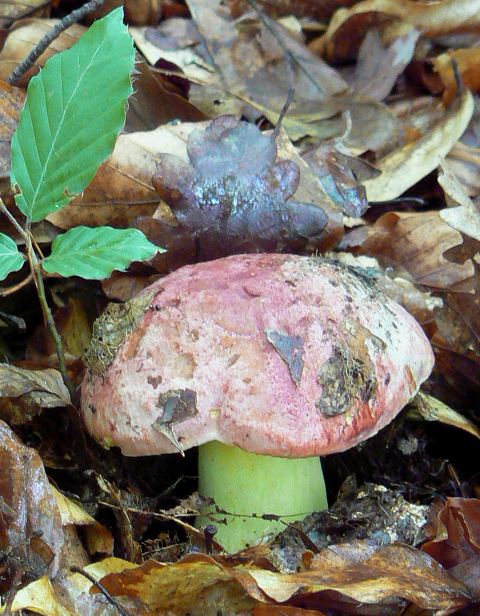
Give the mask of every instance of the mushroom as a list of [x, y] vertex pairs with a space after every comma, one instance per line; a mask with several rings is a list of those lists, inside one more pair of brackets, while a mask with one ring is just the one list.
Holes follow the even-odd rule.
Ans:
[[88, 368], [82, 387], [82, 412], [88, 431], [107, 446], [117, 445], [128, 456], [175, 453], [199, 446], [199, 493], [214, 499], [217, 506], [218, 541], [230, 552], [242, 548], [284, 528], [284, 523], [300, 519], [327, 506], [319, 456], [343, 451], [370, 437], [388, 424], [415, 394], [430, 372], [434, 362], [431, 347], [420, 326], [403, 308], [376, 290], [374, 281], [361, 271], [318, 258], [279, 254], [256, 254], [235, 256], [181, 268], [150, 286], [126, 305], [112, 304], [95, 324], [92, 344], [85, 357]]

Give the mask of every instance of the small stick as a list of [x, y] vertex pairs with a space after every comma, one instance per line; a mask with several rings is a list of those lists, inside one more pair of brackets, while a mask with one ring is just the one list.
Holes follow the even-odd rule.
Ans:
[[279, 133], [282, 122], [293, 100], [295, 92], [295, 88], [289, 88], [286, 101], [283, 106], [272, 134], [273, 140], [275, 140]]
[[28, 55], [25, 60], [18, 65], [10, 75], [8, 79], [8, 83], [14, 86], [18, 84], [22, 76], [33, 66], [36, 61], [44, 52], [51, 43], [64, 31], [73, 24], [82, 19], [89, 13], [97, 9], [103, 4], [104, 0], [91, 0], [79, 8], [76, 9], [66, 16], [49, 32], [41, 39]]
[[5, 297], [17, 292], [30, 283], [33, 279], [33, 274], [32, 272], [24, 279], [15, 285], [8, 287], [4, 288], [0, 287], [0, 298]]
[[130, 612], [129, 612], [118, 603], [118, 602], [101, 583], [97, 580], [90, 574], [79, 567], [73, 566], [69, 568], [72, 572], [77, 573], [83, 576], [89, 580], [93, 585], [99, 589], [99, 590], [105, 597], [118, 611], [122, 616], [131, 616]]

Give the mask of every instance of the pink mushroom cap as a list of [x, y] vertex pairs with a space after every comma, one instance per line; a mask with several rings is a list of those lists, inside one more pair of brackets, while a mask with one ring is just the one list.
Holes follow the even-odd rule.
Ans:
[[176, 452], [215, 440], [256, 453], [295, 458], [341, 452], [370, 437], [391, 421], [413, 396], [430, 373], [435, 360], [429, 343], [418, 323], [403, 308], [379, 292], [367, 274], [320, 258], [278, 254], [237, 255], [181, 268], [145, 289], [135, 301], [143, 307], [102, 369], [89, 367], [82, 386], [82, 413], [89, 432], [105, 444], [119, 446], [124, 454], [133, 456]]

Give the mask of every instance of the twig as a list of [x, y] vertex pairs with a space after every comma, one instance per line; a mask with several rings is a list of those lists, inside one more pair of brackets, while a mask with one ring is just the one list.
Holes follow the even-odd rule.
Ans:
[[104, 0], [91, 0], [79, 8], [76, 9], [66, 16], [49, 32], [41, 39], [24, 60], [10, 75], [7, 82], [11, 85], [17, 85], [24, 74], [33, 66], [36, 61], [44, 52], [51, 43], [64, 31], [73, 24], [82, 19], [89, 13], [97, 9], [103, 4]]
[[17, 292], [30, 283], [33, 279], [33, 273], [31, 272], [26, 278], [15, 285], [8, 287], [4, 288], [0, 287], [0, 298], [6, 297]]
[[452, 70], [453, 72], [457, 90], [457, 95], [462, 96], [465, 91], [465, 87], [463, 79], [456, 59], [452, 58], [451, 61]]
[[276, 124], [273, 131], [272, 135], [274, 142], [280, 131], [281, 124], [293, 100], [295, 92], [295, 88], [290, 88], [287, 94], [287, 98], [281, 111]]
[[118, 602], [103, 585], [90, 574], [79, 567], [75, 566], [70, 567], [70, 571], [77, 573], [83, 576], [89, 580], [105, 597], [118, 611], [122, 616], [132, 616], [131, 613], [121, 606]]

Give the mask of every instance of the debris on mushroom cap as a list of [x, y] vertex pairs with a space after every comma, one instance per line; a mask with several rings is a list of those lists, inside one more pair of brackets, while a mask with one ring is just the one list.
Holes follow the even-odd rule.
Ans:
[[[279, 254], [256, 254], [235, 256], [182, 268], [148, 287], [135, 301], [136, 321], [126, 329], [123, 342], [116, 339], [115, 357], [100, 370], [98, 362], [90, 362], [82, 388], [82, 412], [89, 431], [106, 445], [118, 445], [127, 456], [177, 452], [213, 440], [237, 445], [248, 451], [286, 457], [321, 455], [344, 450], [371, 436], [388, 423], [413, 396], [429, 374], [434, 363], [431, 347], [419, 325], [405, 310], [375, 289], [375, 284], [360, 271], [318, 258]], [[106, 317], [96, 329], [96, 337], [112, 330]], [[138, 306], [148, 297], [142, 316], [138, 317]]]

